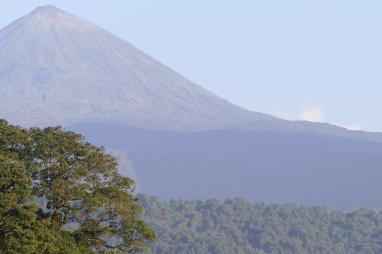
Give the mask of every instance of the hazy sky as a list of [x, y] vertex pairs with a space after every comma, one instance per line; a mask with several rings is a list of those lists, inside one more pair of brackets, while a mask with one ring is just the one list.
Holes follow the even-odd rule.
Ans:
[[1, 2], [0, 26], [2, 27], [40, 5], [51, 4], [66, 10], [91, 21], [129, 42], [197, 83], [231, 101], [246, 108], [271, 114], [289, 119], [306, 119], [329, 122], [353, 128], [382, 131], [382, 27], [382, 1], [321, 0], [313, 1], [305, 0], [301, 1], [211, 0], [193, 0], [187, 1], [171, 0], [144, 0], [96, 1], [92, 0], [34, 1], [9, 0]]

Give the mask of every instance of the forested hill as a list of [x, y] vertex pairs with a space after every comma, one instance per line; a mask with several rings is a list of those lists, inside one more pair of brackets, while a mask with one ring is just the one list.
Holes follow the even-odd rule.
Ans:
[[253, 204], [243, 199], [233, 199], [222, 202], [217, 200], [197, 201], [176, 201], [162, 202], [155, 198], [144, 195], [140, 198], [145, 211], [145, 220], [156, 229], [159, 239], [149, 253], [164, 254], [224, 254], [241, 253], [308, 254], [325, 253], [336, 254], [373, 254], [382, 253], [382, 212], [362, 209], [350, 213], [338, 212], [330, 212], [323, 208], [315, 207], [302, 207], [292, 204], [282, 205]]

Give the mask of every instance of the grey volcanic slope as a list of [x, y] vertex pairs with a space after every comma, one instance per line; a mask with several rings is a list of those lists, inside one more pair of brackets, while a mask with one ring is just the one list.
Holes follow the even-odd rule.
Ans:
[[253, 120], [272, 120], [273, 118], [263, 114], [246, 111], [222, 99], [188, 80], [140, 51], [130, 44], [92, 24], [68, 13], [51, 6], [38, 8], [0, 31], [0, 92], [2, 99], [0, 103], [0, 116], [14, 123], [28, 126], [35, 125], [39, 126], [59, 124], [65, 125], [77, 122], [96, 121], [118, 122], [147, 128], [188, 129], [211, 128]]
[[52, 6], [44, 6], [37, 9], [6, 27], [0, 31], [0, 118], [4, 118], [12, 123], [26, 126], [69, 125], [77, 123], [95, 122], [104, 123], [116, 123], [150, 129], [157, 129], [190, 131], [212, 129], [245, 129], [319, 133], [382, 142], [382, 135], [377, 133], [352, 132], [342, 128], [326, 124], [282, 120], [265, 114], [249, 111], [234, 105], [197, 85], [142, 52], [133, 46], [102, 29], [80, 18]]

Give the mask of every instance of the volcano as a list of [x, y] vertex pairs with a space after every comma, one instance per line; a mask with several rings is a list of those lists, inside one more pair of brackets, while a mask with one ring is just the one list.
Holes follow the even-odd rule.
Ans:
[[4, 99], [0, 101], [1, 116], [15, 123], [28, 126], [35, 125], [40, 126], [56, 124], [66, 125], [78, 122], [90, 121], [103, 122], [117, 122], [147, 128], [189, 130], [216, 128], [243, 123], [254, 120], [271, 120], [275, 118], [263, 114], [250, 112], [232, 104], [188, 80], [131, 45], [96, 26], [73, 15], [52, 6], [44, 6], [37, 9], [0, 31], [0, 91]]
[[26, 126], [69, 125], [81, 122], [99, 122], [116, 123], [150, 129], [155, 129], [189, 131], [215, 129], [255, 129], [299, 132], [303, 131], [323, 133], [332, 135], [349, 136], [376, 141], [382, 141], [382, 136], [378, 134], [351, 131], [326, 124], [284, 120], [262, 113], [249, 111], [233, 104], [196, 84], [142, 52], [132, 45], [89, 22], [53, 6], [41, 6], [0, 31], [0, 93], [2, 97], [0, 104], [0, 117], [7, 119], [12, 123]]
[[59, 125], [81, 132], [92, 142], [116, 150], [125, 152], [132, 163], [141, 191], [167, 198], [222, 198], [243, 196], [255, 201], [278, 202], [294, 202], [350, 209], [361, 206], [382, 208], [376, 194], [381, 192], [382, 134], [350, 130], [324, 123], [285, 120], [262, 113], [250, 111], [233, 104], [196, 84], [141, 51], [134, 46], [87, 21], [53, 6], [42, 6], [0, 30], [0, 116], [11, 123], [26, 127]]

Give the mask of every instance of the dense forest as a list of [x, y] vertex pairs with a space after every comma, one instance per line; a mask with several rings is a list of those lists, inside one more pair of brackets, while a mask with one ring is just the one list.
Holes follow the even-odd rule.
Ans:
[[301, 207], [293, 204], [281, 205], [253, 204], [243, 199], [231, 199], [223, 202], [218, 200], [196, 201], [189, 201], [173, 200], [163, 203], [157, 198], [142, 195], [141, 202], [145, 210], [145, 220], [156, 230], [159, 240], [152, 246], [150, 254], [202, 254], [206, 253], [215, 254], [250, 253], [305, 254], [327, 253], [334, 254], [371, 254], [382, 253], [382, 212], [362, 209], [347, 213], [341, 212], [330, 212], [323, 208], [317, 207]]

